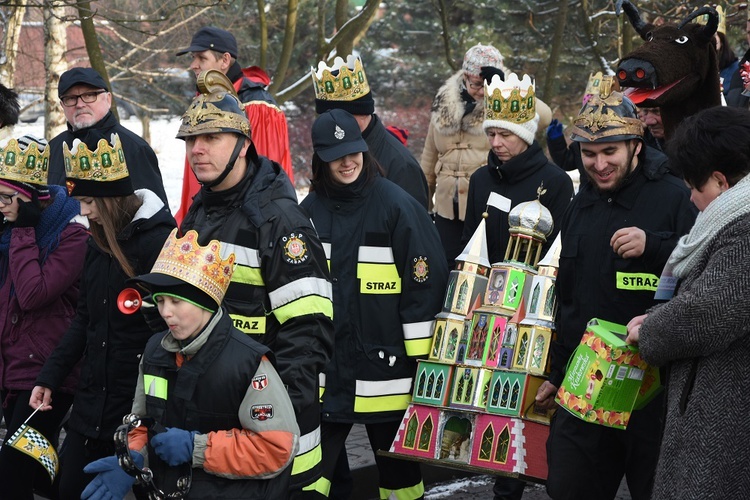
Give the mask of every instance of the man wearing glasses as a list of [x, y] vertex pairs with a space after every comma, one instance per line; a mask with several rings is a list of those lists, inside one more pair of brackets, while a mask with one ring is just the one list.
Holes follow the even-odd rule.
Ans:
[[155, 193], [167, 204], [167, 198], [164, 188], [157, 158], [153, 150], [145, 140], [120, 124], [116, 117], [111, 113], [112, 97], [108, 87], [103, 78], [93, 68], [72, 68], [61, 75], [58, 87], [58, 94], [67, 122], [67, 130], [58, 135], [50, 141], [50, 162], [48, 184], [65, 185], [65, 170], [63, 158], [63, 142], [72, 150], [72, 142], [77, 138], [84, 142], [88, 134], [92, 132], [110, 137], [114, 133], [119, 134], [129, 172], [135, 189], [147, 188]]

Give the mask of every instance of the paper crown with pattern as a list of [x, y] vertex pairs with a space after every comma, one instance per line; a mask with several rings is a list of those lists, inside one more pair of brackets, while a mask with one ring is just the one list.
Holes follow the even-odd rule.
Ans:
[[534, 119], [536, 111], [535, 85], [530, 76], [525, 74], [520, 81], [516, 73], [509, 73], [504, 82], [498, 75], [494, 75], [490, 83], [485, 82], [485, 120], [496, 121], [503, 121], [518, 124], [526, 123]]
[[370, 87], [362, 63], [361, 58], [350, 54], [345, 61], [340, 57], [335, 58], [332, 66], [328, 66], [324, 61], [319, 62], [317, 70], [310, 68], [315, 90], [316, 99], [327, 101], [353, 101], [363, 97], [370, 93]]
[[43, 153], [39, 151], [37, 142], [31, 141], [28, 146], [24, 151], [20, 146], [17, 139], [13, 138], [3, 147], [0, 147], [0, 179], [25, 183], [41, 185], [47, 185], [50, 148], [45, 146]]
[[63, 154], [66, 177], [66, 183], [69, 196], [124, 196], [134, 193], [128, 170], [122, 145], [118, 134], [112, 133], [109, 143], [103, 136], [96, 143], [96, 149], [92, 151], [89, 145], [75, 138], [70, 149], [66, 143], [63, 144]]
[[585, 90], [584, 95], [600, 95], [600, 88], [605, 87], [612, 90], [619, 90], [619, 83], [613, 75], [605, 75], [600, 71], [594, 74], [590, 74], [588, 82]]
[[206, 246], [201, 246], [198, 242], [198, 233], [194, 230], [190, 230], [181, 238], [177, 237], [177, 227], [170, 234], [154, 264], [150, 274], [158, 273], [176, 278], [199, 289], [220, 305], [230, 283], [233, 272], [235, 259], [234, 252], [225, 259], [221, 258], [221, 243], [217, 240], [210, 240]]

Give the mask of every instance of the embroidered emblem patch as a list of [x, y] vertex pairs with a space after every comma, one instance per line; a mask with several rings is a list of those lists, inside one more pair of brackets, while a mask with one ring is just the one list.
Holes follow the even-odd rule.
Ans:
[[345, 133], [343, 129], [341, 129], [337, 124], [335, 127], [334, 135], [336, 139], [341, 140], [345, 137]]
[[429, 266], [427, 262], [427, 258], [422, 256], [413, 259], [414, 263], [413, 277], [416, 282], [421, 283], [425, 282], [429, 276]]
[[252, 378], [252, 385], [253, 389], [257, 391], [261, 391], [266, 388], [268, 384], [268, 380], [266, 374], [256, 376]]
[[76, 184], [74, 181], [70, 180], [66, 180], [66, 186], [69, 197], [70, 195], [74, 189]]
[[263, 404], [259, 405], [255, 405], [251, 406], [251, 419], [256, 420], [264, 421], [273, 418], [273, 405], [267, 404]]
[[285, 261], [290, 264], [299, 264], [304, 262], [309, 258], [305, 240], [305, 235], [302, 233], [291, 233], [290, 235], [282, 237], [281, 239], [284, 256]]

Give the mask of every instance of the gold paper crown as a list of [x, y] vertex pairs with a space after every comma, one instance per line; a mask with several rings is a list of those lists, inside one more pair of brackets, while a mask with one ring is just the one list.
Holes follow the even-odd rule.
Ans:
[[221, 243], [217, 240], [210, 240], [206, 246], [201, 246], [198, 242], [198, 233], [194, 230], [189, 230], [182, 239], [177, 237], [178, 228], [174, 228], [168, 237], [151, 271], [153, 273], [158, 273], [174, 277], [187, 283], [197, 288], [205, 293], [220, 305], [230, 283], [233, 271], [235, 256], [232, 252], [226, 259], [221, 259]]
[[319, 62], [317, 71], [311, 67], [311, 73], [314, 83], [316, 99], [330, 101], [353, 101], [370, 93], [370, 88], [360, 58], [350, 54], [345, 61], [340, 57], [335, 58], [332, 67], [328, 67], [324, 61]]
[[72, 151], [68, 148], [67, 142], [63, 144], [63, 153], [66, 177], [76, 179], [103, 182], [108, 182], [126, 178], [129, 174], [121, 142], [118, 134], [114, 133], [111, 136], [111, 146], [104, 137], [98, 141], [96, 150], [92, 152], [86, 144], [77, 139], [73, 140]]
[[613, 90], [619, 90], [619, 83], [613, 75], [605, 75], [600, 71], [595, 74], [590, 74], [588, 82], [585, 90], [584, 95], [600, 95], [602, 92], [602, 88], [607, 89], [605, 93], [609, 94]]
[[[724, 10], [721, 6], [717, 4], [712, 6], [711, 4], [705, 4], [704, 7], [713, 7], [717, 11], [719, 20], [718, 19], [718, 24], [717, 31], [726, 34], [726, 15]], [[698, 24], [706, 25], [708, 21], [709, 16], [708, 14], [704, 14], [700, 16], [694, 21]], [[748, 9], [748, 15], [750, 20], [750, 9]]]
[[46, 147], [44, 152], [39, 152], [37, 143], [32, 141], [24, 151], [19, 146], [17, 139], [11, 138], [5, 147], [0, 147], [0, 179], [43, 185], [47, 184], [48, 171], [50, 148]]
[[536, 111], [535, 85], [530, 76], [525, 74], [520, 81], [515, 73], [510, 73], [503, 82], [499, 75], [494, 75], [490, 83], [485, 82], [485, 120], [502, 121], [518, 124], [523, 124], [535, 118]]

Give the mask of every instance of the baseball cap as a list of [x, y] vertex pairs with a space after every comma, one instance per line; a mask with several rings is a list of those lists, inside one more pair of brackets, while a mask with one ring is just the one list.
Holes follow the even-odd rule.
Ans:
[[228, 31], [212, 26], [207, 26], [200, 29], [193, 35], [190, 46], [179, 51], [175, 54], [178, 56], [191, 52], [199, 52], [207, 50], [213, 50], [222, 53], [228, 52], [234, 58], [238, 58], [238, 46], [235, 37]]
[[341, 158], [349, 154], [368, 151], [368, 147], [361, 134], [359, 126], [355, 118], [347, 111], [340, 109], [331, 109], [319, 115], [312, 127], [312, 139], [314, 150], [323, 161], [328, 162]]
[[88, 67], [76, 67], [65, 72], [61, 75], [58, 86], [58, 96], [61, 97], [72, 87], [79, 84], [84, 84], [96, 88], [103, 89], [109, 91], [108, 87], [104, 80], [98, 72], [92, 68]]

